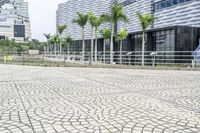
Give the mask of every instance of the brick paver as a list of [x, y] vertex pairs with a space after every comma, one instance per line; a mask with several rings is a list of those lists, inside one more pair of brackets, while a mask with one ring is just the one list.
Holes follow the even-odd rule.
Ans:
[[4, 65], [0, 65], [0, 133], [200, 133], [200, 72], [190, 71], [173, 71], [151, 70], [96, 69], [88, 68], [58, 68], [36, 67], [26, 66]]

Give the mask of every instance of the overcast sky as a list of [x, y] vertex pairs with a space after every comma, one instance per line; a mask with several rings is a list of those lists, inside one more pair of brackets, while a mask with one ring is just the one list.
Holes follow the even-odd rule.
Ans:
[[37, 39], [41, 40], [39, 41], [44, 41], [45, 39], [43, 35], [43, 33], [49, 33], [53, 34], [55, 33], [56, 25], [56, 11], [58, 4], [64, 2], [68, 0], [24, 0], [28, 2], [29, 2], [29, 12], [31, 24], [32, 38]]

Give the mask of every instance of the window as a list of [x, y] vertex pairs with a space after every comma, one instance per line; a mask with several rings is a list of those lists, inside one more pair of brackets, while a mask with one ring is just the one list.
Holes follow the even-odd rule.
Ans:
[[121, 5], [126, 6], [127, 6], [137, 1], [135, 0], [125, 0], [124, 2], [120, 3]]
[[178, 1], [179, 0], [172, 0], [172, 5], [177, 5]]
[[166, 8], [167, 6], [166, 7], [166, 2], [164, 0], [161, 4], [161, 8]]
[[175, 53], [172, 51], [175, 51], [175, 33], [174, 29], [170, 29], [172, 30], [168, 30], [158, 31], [156, 33], [156, 51], [166, 51], [164, 52], [160, 52], [158, 57], [157, 58], [160, 64], [161, 63], [167, 62], [169, 63], [173, 63], [174, 61], [175, 55], [174, 57]]
[[25, 26], [23, 25], [14, 25], [14, 37], [25, 37]]
[[158, 2], [154, 4], [155, 6], [155, 11], [169, 7], [177, 5], [183, 3], [188, 2], [193, 0], [164, 0], [159, 2]]
[[179, 0], [179, 3], [183, 3], [187, 0]]
[[168, 4], [165, 6], [170, 7], [172, 6], [172, 0], [168, 0], [167, 3]]

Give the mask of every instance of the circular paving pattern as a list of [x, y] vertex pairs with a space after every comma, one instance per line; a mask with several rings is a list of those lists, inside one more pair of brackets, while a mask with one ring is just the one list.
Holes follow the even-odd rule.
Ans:
[[200, 92], [199, 88], [200, 72], [194, 71], [162, 71], [148, 70], [104, 69], [70, 68], [49, 68], [26, 66], [0, 65], [0, 80], [0, 133], [200, 133]]
[[25, 124], [14, 121], [4, 120], [0, 120], [0, 132], [3, 133], [33, 133], [33, 131], [30, 126]]

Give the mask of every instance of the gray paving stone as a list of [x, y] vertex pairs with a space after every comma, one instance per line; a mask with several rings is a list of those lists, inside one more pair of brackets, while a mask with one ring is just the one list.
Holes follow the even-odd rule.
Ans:
[[164, 133], [200, 133], [200, 91], [199, 86], [200, 76], [200, 72], [196, 71], [174, 71], [152, 70], [107, 69], [83, 68], [54, 68], [26, 66], [8, 65], [0, 65], [0, 133], [89, 133]]

